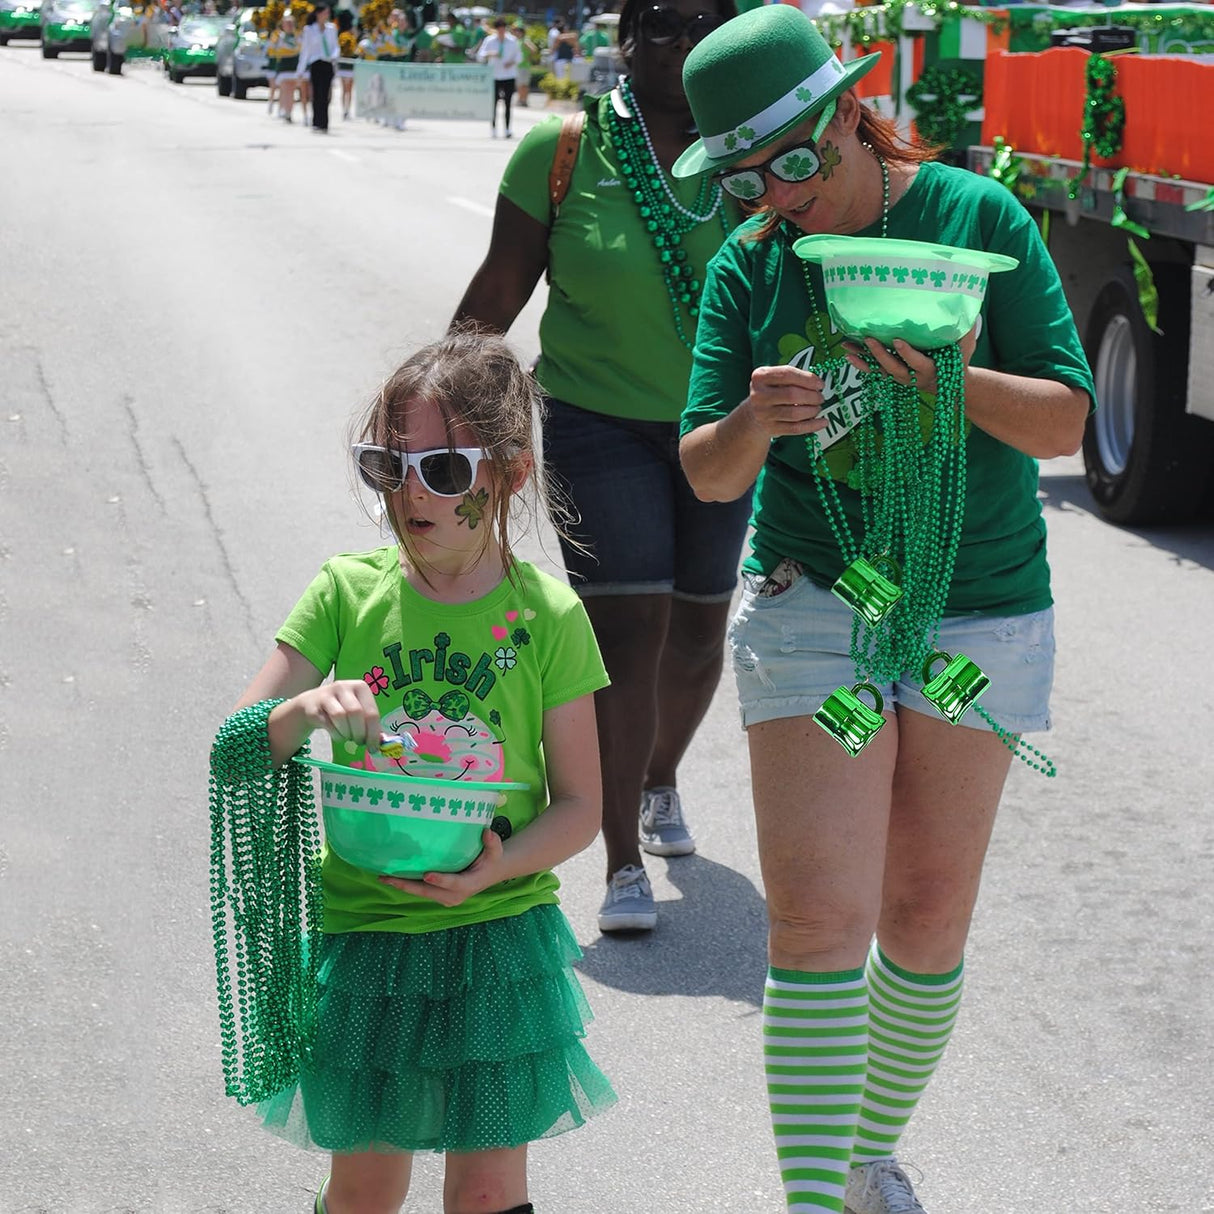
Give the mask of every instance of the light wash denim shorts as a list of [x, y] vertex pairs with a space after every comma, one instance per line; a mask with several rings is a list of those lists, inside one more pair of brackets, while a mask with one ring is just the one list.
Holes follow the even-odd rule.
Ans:
[[[787, 589], [769, 598], [760, 594], [752, 578], [744, 577], [742, 599], [728, 631], [743, 727], [770, 720], [813, 714], [839, 686], [853, 687], [857, 680], [849, 654], [853, 613], [847, 605], [803, 574], [795, 574]], [[991, 684], [977, 701], [1003, 727], [1016, 733], [1050, 730], [1049, 700], [1053, 679], [1055, 648], [1052, 607], [1034, 613], [1008, 617], [970, 615], [944, 618], [939, 629], [940, 648], [952, 655], [965, 654], [987, 674]], [[937, 718], [940, 714], [921, 694], [919, 672], [907, 672], [894, 684], [876, 684], [888, 713], [896, 706]], [[959, 722], [959, 726], [989, 731], [990, 725], [971, 708]]]

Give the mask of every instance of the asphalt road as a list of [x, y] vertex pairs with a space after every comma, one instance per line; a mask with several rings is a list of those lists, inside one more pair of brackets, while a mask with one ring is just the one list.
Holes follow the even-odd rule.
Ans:
[[[496, 184], [511, 148], [472, 123], [417, 123], [402, 134], [340, 119], [327, 140], [268, 119], [263, 102], [219, 100], [210, 81], [173, 87], [149, 67], [96, 76], [83, 55], [43, 63], [31, 43], [0, 49], [0, 992], [0, 1213], [303, 1214], [326, 1165], [267, 1136], [221, 1090], [207, 889], [206, 751], [215, 728], [270, 646], [275, 628], [325, 556], [378, 542], [353, 495], [342, 447], [350, 416], [410, 348], [440, 334], [486, 245]], [[1061, 768], [1056, 781], [1016, 768], [998, 825], [968, 959], [970, 992], [948, 1056], [903, 1144], [931, 1214], [1214, 1211], [1211, 1143], [1214, 971], [1210, 746], [1214, 527], [1135, 534], [1095, 518], [1075, 460], [1042, 468], [1059, 611], [1055, 733], [1040, 741]], [[648, 939], [600, 939], [595, 923], [604, 863], [598, 845], [563, 866], [565, 906], [586, 953], [580, 971], [598, 1016], [589, 1043], [622, 1096], [617, 1108], [584, 1130], [532, 1149], [533, 1195], [542, 1214], [781, 1210], [757, 1052], [765, 932], [744, 751], [727, 676], [680, 776], [700, 850], [695, 858], [651, 862], [662, 922]], [[441, 1162], [419, 1159], [411, 1210], [440, 1210]], [[539, 307], [534, 299], [512, 334], [522, 356], [534, 354]], [[541, 534], [524, 551], [545, 562], [556, 546]]]

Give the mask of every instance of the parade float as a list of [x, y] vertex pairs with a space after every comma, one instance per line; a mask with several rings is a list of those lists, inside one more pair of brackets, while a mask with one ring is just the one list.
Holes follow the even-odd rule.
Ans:
[[948, 149], [946, 155], [1006, 185], [1037, 218], [1061, 277], [1095, 375], [1100, 408], [1088, 422], [1083, 449], [1087, 481], [1104, 517], [1124, 525], [1180, 521], [1208, 511], [1214, 499], [1214, 144], [1207, 117], [1214, 112], [1214, 7], [1208, 5], [1014, 6], [1003, 9], [891, 2], [815, 18], [843, 60], [884, 50], [881, 63], [858, 85], [858, 92], [883, 113]]

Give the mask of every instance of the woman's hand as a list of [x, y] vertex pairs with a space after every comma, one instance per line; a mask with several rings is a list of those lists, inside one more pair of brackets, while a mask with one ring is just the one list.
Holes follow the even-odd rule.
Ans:
[[804, 435], [823, 429], [827, 423], [819, 418], [823, 402], [823, 382], [821, 378], [805, 370], [786, 365], [759, 367], [753, 371], [750, 382], [750, 393], [740, 408], [752, 426], [770, 438], [792, 435]]
[[[899, 339], [894, 340], [892, 351], [874, 338], [867, 338], [863, 347], [854, 342], [845, 343], [844, 348], [849, 362], [862, 372], [872, 369], [862, 352], [865, 348], [885, 373], [901, 384], [910, 384], [913, 378], [916, 387], [930, 395], [937, 393], [936, 364], [927, 354]], [[959, 341], [964, 368], [968, 368], [976, 345], [979, 322]]]
[[500, 882], [510, 875], [505, 870], [502, 838], [487, 827], [482, 833], [483, 850], [474, 862], [462, 871], [455, 873], [429, 872], [420, 880], [395, 877], [384, 875], [379, 878], [381, 882], [411, 894], [429, 899], [447, 907], [459, 905], [473, 895]]
[[363, 680], [341, 680], [319, 686], [301, 693], [293, 700], [293, 707], [306, 724], [309, 731], [320, 728], [326, 730], [335, 741], [377, 748], [381, 737], [380, 717], [371, 688]]

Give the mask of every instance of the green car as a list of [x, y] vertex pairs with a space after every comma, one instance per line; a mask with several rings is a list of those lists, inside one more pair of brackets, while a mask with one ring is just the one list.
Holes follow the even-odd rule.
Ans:
[[41, 23], [42, 59], [56, 58], [61, 51], [91, 51], [91, 24], [93, 15], [98, 5], [98, 0], [44, 0], [40, 15]]
[[216, 76], [216, 45], [220, 34], [231, 21], [227, 16], [188, 15], [182, 17], [179, 25], [170, 37], [165, 59], [165, 67], [171, 82], [181, 84], [187, 76]]
[[42, 0], [0, 0], [0, 46], [6, 45], [12, 39], [23, 39], [38, 40], [41, 36], [41, 8]]

